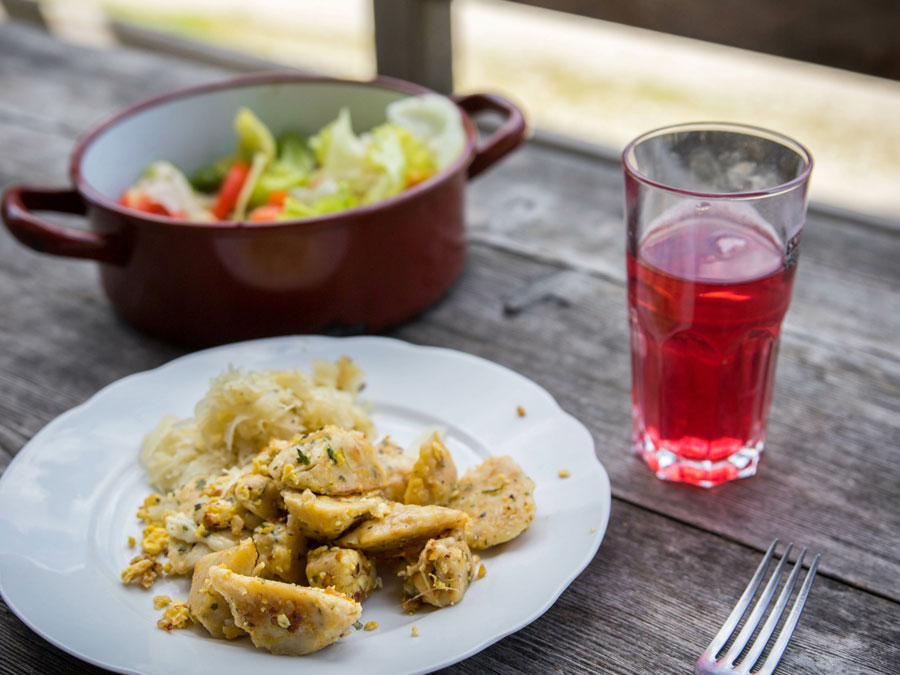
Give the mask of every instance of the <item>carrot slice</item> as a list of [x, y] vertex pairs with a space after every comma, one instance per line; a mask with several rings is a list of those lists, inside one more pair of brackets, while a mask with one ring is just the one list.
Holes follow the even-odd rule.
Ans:
[[261, 222], [274, 221], [283, 211], [283, 206], [275, 204], [268, 204], [255, 208], [249, 215], [249, 220], [255, 222]]
[[277, 190], [270, 193], [267, 200], [267, 204], [272, 205], [283, 206], [288, 195], [287, 190]]
[[124, 206], [135, 210], [158, 215], [171, 215], [164, 206], [150, 199], [148, 195], [141, 190], [132, 188], [125, 191], [120, 198], [119, 203]]
[[251, 167], [244, 162], [238, 161], [229, 170], [223, 182], [218, 195], [216, 203], [212, 210], [213, 215], [220, 220], [225, 220], [228, 216], [236, 204], [242, 188]]

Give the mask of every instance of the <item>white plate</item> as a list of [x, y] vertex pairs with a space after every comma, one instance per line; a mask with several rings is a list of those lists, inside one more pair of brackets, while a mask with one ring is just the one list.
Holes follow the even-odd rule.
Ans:
[[[221, 675], [250, 672], [328, 674], [363, 672], [369, 675], [427, 672], [464, 659], [540, 617], [594, 556], [606, 530], [610, 506], [609, 477], [595, 455], [591, 436], [581, 423], [560, 409], [549, 393], [517, 373], [472, 355], [376, 337], [330, 338], [309, 336], [280, 338], [241, 343], [190, 354], [154, 370], [123, 378], [48, 424], [15, 457], [0, 480], [0, 590], [9, 607], [32, 629], [64, 650], [84, 660], [118, 672], [145, 675], [184, 672]], [[140, 536], [135, 510], [151, 490], [136, 459], [140, 441], [164, 413], [188, 416], [214, 376], [231, 364], [247, 369], [309, 367], [313, 358], [335, 359], [346, 353], [367, 372], [365, 397], [374, 403], [373, 417], [379, 432], [406, 444], [428, 426], [439, 425], [447, 429], [448, 445], [461, 472], [490, 455], [510, 454], [535, 481], [536, 518], [526, 534], [483, 555], [487, 576], [473, 583], [463, 601], [455, 607], [408, 616], [400, 609], [398, 588], [384, 575], [387, 587], [365, 602], [362, 620], [379, 622], [376, 631], [353, 631], [337, 644], [303, 658], [278, 657], [253, 648], [247, 639], [228, 642], [211, 639], [200, 627], [167, 633], [156, 628], [152, 597], [160, 593], [186, 600], [187, 579], [161, 579], [150, 591], [121, 585], [120, 572], [136, 551], [127, 547], [127, 536]], [[411, 638], [411, 625], [416, 624], [421, 637]], [[557, 475], [561, 468], [572, 473], [566, 480]]]

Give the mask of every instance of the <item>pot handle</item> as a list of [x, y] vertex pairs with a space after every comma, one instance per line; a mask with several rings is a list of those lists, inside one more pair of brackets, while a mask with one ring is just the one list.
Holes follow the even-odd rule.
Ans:
[[490, 94], [472, 94], [452, 97], [456, 104], [471, 115], [486, 111], [498, 112], [505, 117], [501, 125], [486, 139], [477, 145], [474, 159], [468, 167], [468, 177], [472, 178], [488, 168], [514, 149], [524, 140], [527, 131], [524, 116], [517, 106], [501, 96]]
[[35, 215], [33, 210], [44, 210], [86, 216], [86, 207], [78, 192], [72, 189], [19, 185], [15, 185], [6, 189], [0, 203], [0, 213], [7, 228], [20, 242], [36, 251], [60, 256], [90, 259], [113, 264], [122, 264], [125, 257], [116, 237], [91, 231], [56, 225]]

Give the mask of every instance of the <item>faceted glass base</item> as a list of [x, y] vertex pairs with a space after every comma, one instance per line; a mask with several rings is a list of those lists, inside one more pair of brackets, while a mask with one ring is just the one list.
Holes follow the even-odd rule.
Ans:
[[661, 445], [657, 446], [647, 435], [634, 439], [634, 450], [642, 457], [659, 479], [687, 483], [707, 488], [730, 481], [755, 475], [759, 460], [764, 448], [764, 439], [744, 446], [726, 457], [720, 457], [715, 461], [707, 459], [691, 459], [675, 453]]

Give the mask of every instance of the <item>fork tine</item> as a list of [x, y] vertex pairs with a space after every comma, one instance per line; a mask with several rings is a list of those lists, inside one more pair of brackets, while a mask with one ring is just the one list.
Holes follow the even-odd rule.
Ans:
[[[794, 568], [777, 599], [776, 604], [764, 625], [741, 664], [741, 671], [749, 672], [759, 658], [775, 629], [779, 620], [783, 613], [798, 578], [807, 549], [803, 547], [798, 558], [795, 562]], [[785, 552], [781, 562], [787, 559], [789, 552]]]
[[821, 555], [819, 554], [814, 558], [793, 606], [771, 651], [760, 669], [756, 675], [770, 675], [776, 668], [785, 650], [803, 610], [818, 566]]
[[792, 548], [793, 544], [789, 544], [754, 608], [728, 652], [722, 657], [721, 662], [730, 667], [742, 651], [756, 628], [769, 605], [782, 576], [784, 568]]
[[705, 653], [713, 660], [731, 635], [755, 593], [772, 559], [778, 541], [777, 537], [771, 544], [768, 550], [735, 606], [718, 633], [714, 636]]

